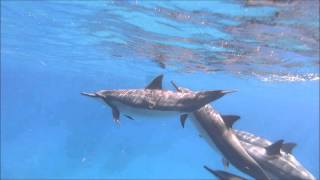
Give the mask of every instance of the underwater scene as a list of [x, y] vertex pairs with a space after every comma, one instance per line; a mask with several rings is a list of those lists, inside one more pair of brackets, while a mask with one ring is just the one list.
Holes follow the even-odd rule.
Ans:
[[319, 179], [319, 0], [213, 0], [209, 1], [157, 0], [133, 0], [77, 1], [57, 0], [45, 1], [23, 0], [3, 0], [1, 4], [1, 179], [241, 179]]

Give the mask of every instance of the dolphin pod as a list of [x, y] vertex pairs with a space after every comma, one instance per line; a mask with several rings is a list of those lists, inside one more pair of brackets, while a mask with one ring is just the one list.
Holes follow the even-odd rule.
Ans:
[[[112, 111], [113, 120], [118, 124], [120, 123], [120, 112], [131, 109], [130, 113], [136, 114], [139, 110], [144, 112], [149, 111], [162, 113], [167, 112], [176, 112], [180, 113], [180, 121], [183, 128], [187, 119], [190, 114], [192, 120], [202, 137], [222, 154], [224, 166], [228, 168], [229, 162], [239, 170], [256, 179], [262, 180], [275, 179], [315, 179], [313, 175], [304, 168], [295, 158], [292, 154], [292, 149], [297, 145], [294, 143], [284, 143], [282, 139], [274, 143], [268, 140], [244, 131], [232, 129], [232, 124], [241, 117], [234, 115], [222, 115], [212, 107], [209, 103], [218, 99], [229, 93], [235, 92], [235, 90], [190, 91], [190, 89], [179, 87], [172, 81], [171, 82], [177, 92], [162, 89], [162, 85], [163, 75], [159, 75], [148, 85], [142, 89], [103, 90], [92, 93], [81, 92], [82, 95], [99, 99], [110, 107]], [[206, 166], [203, 167], [221, 180], [242, 180], [247, 179], [228, 172], [219, 170], [213, 170]], [[134, 119], [130, 115], [123, 113], [124, 116], [130, 119]]]
[[[243, 147], [238, 139], [231, 129], [232, 125], [239, 117], [234, 115], [228, 116], [222, 116], [209, 104], [208, 104], [197, 110], [192, 113], [193, 118], [192, 119], [201, 134], [208, 142], [219, 150], [223, 155], [225, 159], [226, 165], [229, 162], [243, 172], [257, 179], [268, 179], [268, 177], [260, 166], [247, 152]], [[178, 87], [173, 81], [171, 82], [178, 92], [192, 92], [191, 90], [184, 88]], [[181, 119], [183, 126], [186, 118], [184, 115]]]

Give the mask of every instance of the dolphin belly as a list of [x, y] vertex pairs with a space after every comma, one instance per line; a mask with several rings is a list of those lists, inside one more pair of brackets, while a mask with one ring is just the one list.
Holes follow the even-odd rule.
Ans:
[[199, 134], [209, 145], [210, 146], [214, 149], [214, 151], [218, 152], [219, 154], [223, 156], [221, 152], [218, 149], [216, 145], [212, 140], [207, 132], [199, 122], [193, 114], [191, 116], [192, 122], [195, 126]]
[[152, 119], [167, 119], [171, 117], [179, 117], [179, 113], [174, 111], [167, 111], [153, 110], [145, 109], [137, 107], [133, 107], [122, 103], [117, 101], [112, 101], [113, 104], [119, 108], [120, 114], [125, 115], [123, 114], [131, 116], [135, 119], [137, 119], [137, 117], [142, 118], [148, 118], [152, 117]]

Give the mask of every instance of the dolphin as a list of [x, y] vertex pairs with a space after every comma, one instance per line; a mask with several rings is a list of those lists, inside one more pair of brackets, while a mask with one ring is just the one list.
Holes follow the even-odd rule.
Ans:
[[[162, 83], [163, 75], [159, 75], [148, 85], [143, 89], [134, 89], [112, 90], [101, 90], [94, 93], [89, 93], [83, 92], [80, 94], [87, 96], [102, 99], [107, 105], [111, 107], [112, 111], [113, 119], [116, 123], [120, 124], [120, 113], [119, 106], [123, 109], [134, 111], [138, 109], [142, 110], [163, 111], [190, 112], [194, 111], [199, 108], [210, 102], [218, 99], [226, 94], [234, 91], [217, 90], [213, 91], [187, 92], [175, 92], [167, 90], [162, 89]], [[130, 115], [124, 114], [128, 119], [133, 119]]]
[[[216, 148], [221, 152], [224, 157], [224, 163], [227, 167], [229, 162], [243, 172], [257, 179], [262, 180], [269, 179], [269, 178], [264, 171], [260, 166], [247, 152], [242, 146], [240, 142], [232, 130], [232, 124], [241, 117], [233, 115], [225, 116], [221, 116], [209, 103], [192, 113], [193, 118], [192, 119], [202, 137], [204, 137], [209, 144]], [[171, 81], [172, 85], [175, 87], [178, 92], [192, 92], [191, 90], [184, 88], [178, 87], [175, 82]], [[179, 118], [183, 127], [188, 116], [184, 114]]]
[[279, 140], [273, 143], [270, 141], [261, 137], [252, 134], [247, 132], [237, 130], [233, 130], [237, 136], [240, 140], [242, 145], [253, 158], [264, 168], [268, 175], [274, 179], [300, 179], [315, 180], [316, 178], [307, 170], [300, 164], [292, 154], [292, 150], [297, 145], [294, 143], [286, 143], [285, 144], [283, 140]]
[[214, 170], [206, 166], [204, 166], [204, 168], [214, 175], [221, 180], [246, 180], [246, 179], [240, 176], [238, 176], [228, 172], [219, 170]]
[[[248, 132], [235, 129], [233, 129], [234, 133], [235, 133], [239, 140], [244, 141], [251, 144], [263, 147], [267, 147], [271, 145], [272, 143], [272, 142], [266, 139], [253, 134]], [[281, 150], [287, 153], [288, 154], [292, 154], [292, 150], [298, 145], [295, 143], [283, 143]]]

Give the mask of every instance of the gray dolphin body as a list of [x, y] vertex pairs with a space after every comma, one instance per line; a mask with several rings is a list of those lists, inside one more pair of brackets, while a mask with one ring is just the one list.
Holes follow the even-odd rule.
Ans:
[[295, 145], [294, 143], [283, 143], [283, 140], [280, 140], [274, 143], [268, 140], [263, 138], [244, 131], [234, 130], [235, 133], [240, 140], [242, 145], [247, 151], [250, 155], [252, 157], [258, 162], [272, 179], [287, 179], [294, 180], [299, 179], [312, 180], [316, 179], [312, 174], [301, 165], [291, 153], [292, 149]]
[[[97, 92], [93, 93], [80, 93], [83, 95], [91, 97], [95, 97], [101, 99], [112, 108], [113, 118], [115, 122], [119, 123], [120, 113], [118, 106], [128, 106], [131, 108], [147, 110], [166, 111], [188, 112], [192, 112], [210, 102], [218, 99], [228, 93], [233, 91], [225, 91], [221, 90], [213, 91], [191, 92], [175, 92], [162, 89], [162, 83], [163, 75], [160, 75], [153, 80], [146, 88], [142, 89], [115, 90], [101, 90]], [[131, 119], [132, 117], [125, 115]]]
[[[234, 121], [240, 118], [237, 116], [221, 116], [209, 103], [203, 107], [192, 113], [193, 117], [193, 121], [203, 137], [205, 138], [210, 145], [212, 145], [218, 149], [228, 161], [241, 171], [259, 180], [270, 179], [265, 173], [258, 163], [252, 158], [242, 146], [240, 142], [232, 130], [231, 127]], [[172, 84], [176, 87], [177, 91], [184, 92], [190, 92], [191, 90], [184, 88], [178, 87], [173, 81]], [[181, 117], [181, 120], [183, 127], [186, 117]]]

